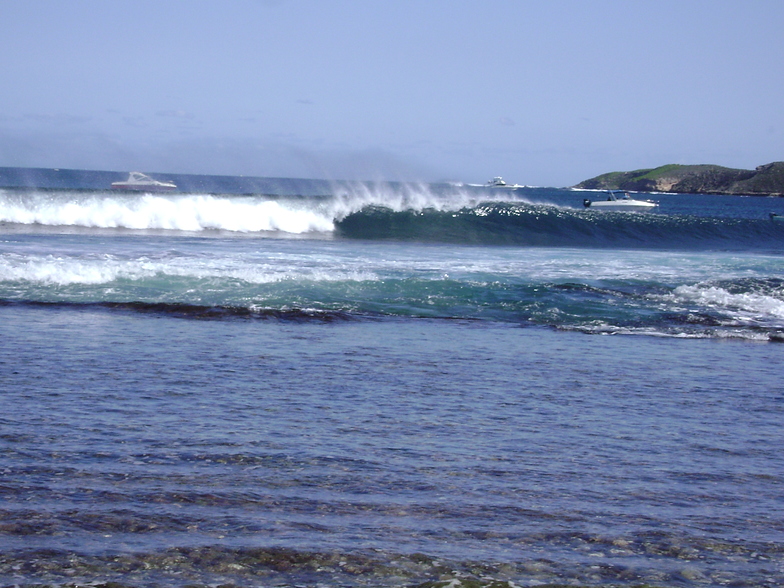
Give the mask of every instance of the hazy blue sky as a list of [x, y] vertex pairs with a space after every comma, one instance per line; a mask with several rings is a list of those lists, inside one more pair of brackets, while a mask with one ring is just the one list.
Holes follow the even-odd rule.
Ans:
[[713, 163], [745, 169], [784, 158], [784, 0], [220, 0], [0, 0], [0, 166], [22, 166], [307, 177], [483, 182], [496, 174], [518, 183], [565, 186], [607, 171], [636, 169], [671, 163]]

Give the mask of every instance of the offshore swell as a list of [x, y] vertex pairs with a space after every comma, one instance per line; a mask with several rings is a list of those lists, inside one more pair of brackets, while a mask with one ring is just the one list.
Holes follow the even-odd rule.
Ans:
[[366, 185], [310, 194], [291, 188], [272, 195], [202, 194], [126, 195], [97, 190], [5, 190], [0, 193], [0, 469], [0, 585], [255, 586], [533, 586], [538, 585], [777, 586], [784, 575], [781, 434], [780, 339], [784, 329], [783, 230], [767, 217], [784, 205], [779, 200], [655, 195], [660, 205], [656, 214], [603, 214], [581, 208], [585, 193], [540, 188], [502, 194], [459, 187]]

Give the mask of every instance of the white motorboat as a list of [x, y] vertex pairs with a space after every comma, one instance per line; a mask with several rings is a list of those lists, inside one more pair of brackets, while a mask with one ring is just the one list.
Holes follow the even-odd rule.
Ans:
[[514, 189], [523, 188], [526, 186], [515, 184], [509, 184], [500, 177], [495, 177], [486, 183], [485, 187], [496, 189]]
[[177, 186], [172, 182], [168, 182], [155, 180], [140, 172], [130, 172], [128, 179], [124, 181], [112, 182], [111, 189], [136, 191], [157, 192], [177, 190]]
[[770, 220], [774, 221], [783, 222], [784, 222], [784, 215], [781, 215], [776, 213], [771, 212], [769, 215]]
[[650, 211], [659, 205], [657, 203], [647, 200], [636, 200], [631, 198], [628, 192], [617, 190], [607, 190], [608, 196], [606, 200], [602, 200], [592, 201], [584, 198], [583, 203], [586, 208], [608, 211], [626, 211], [639, 212]]

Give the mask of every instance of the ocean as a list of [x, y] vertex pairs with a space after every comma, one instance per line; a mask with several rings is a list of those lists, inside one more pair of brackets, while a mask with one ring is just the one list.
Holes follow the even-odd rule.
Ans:
[[660, 203], [652, 213], [602, 212], [582, 206], [602, 194], [551, 188], [492, 190], [468, 185], [338, 182], [171, 176], [181, 191], [165, 194], [111, 192], [78, 174], [50, 170], [58, 185], [35, 178], [0, 192], [0, 586], [211, 587], [219, 586], [489, 588], [536, 586], [783, 586], [784, 580], [784, 383], [784, 224], [768, 214], [784, 214], [784, 199], [676, 194], [634, 195]]

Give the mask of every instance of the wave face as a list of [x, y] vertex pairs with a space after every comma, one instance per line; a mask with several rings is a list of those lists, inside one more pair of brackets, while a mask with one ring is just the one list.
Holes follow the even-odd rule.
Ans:
[[397, 211], [385, 207], [371, 206], [349, 215], [337, 222], [339, 234], [350, 238], [400, 240], [499, 245], [590, 247], [623, 247], [671, 249], [686, 248], [780, 249], [784, 243], [784, 227], [767, 219], [734, 219], [676, 215], [598, 212], [524, 203], [487, 203], [470, 208], [448, 211], [434, 209]]

